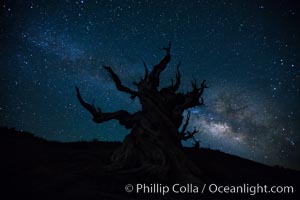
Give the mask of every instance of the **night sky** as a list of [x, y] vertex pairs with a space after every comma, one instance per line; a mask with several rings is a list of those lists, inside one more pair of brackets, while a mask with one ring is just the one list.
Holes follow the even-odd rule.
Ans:
[[[168, 84], [175, 75], [177, 62], [181, 62], [182, 83], [180, 90], [186, 92], [191, 90], [191, 81], [194, 77], [200, 85], [202, 79], [206, 79], [209, 87], [204, 94], [205, 106], [193, 108], [189, 128], [197, 127], [201, 133], [196, 137], [202, 141], [200, 145], [268, 164], [300, 169], [300, 150], [299, 146], [300, 116], [300, 48], [299, 7], [292, 1], [246, 1], [239, 0], [233, 1], [159, 1], [152, 0], [146, 1], [130, 0], [90, 1], [86, 0], [76, 1], [1, 1], [0, 16], [0, 63], [0, 126], [15, 127], [19, 130], [29, 131], [48, 140], [71, 141], [92, 140], [121, 141], [128, 132], [115, 121], [97, 125], [91, 120], [91, 116], [77, 101], [74, 85], [79, 87], [85, 99], [100, 106], [104, 112], [126, 109], [131, 112], [140, 110], [138, 99], [132, 101], [129, 96], [116, 90], [113, 82], [101, 66], [110, 64], [126, 85], [134, 88], [132, 81], [138, 81], [144, 74], [143, 59], [150, 68], [161, 60], [165, 53], [158, 49], [172, 40], [172, 61], [162, 76], [162, 85]], [[192, 140], [184, 145], [193, 145]]]

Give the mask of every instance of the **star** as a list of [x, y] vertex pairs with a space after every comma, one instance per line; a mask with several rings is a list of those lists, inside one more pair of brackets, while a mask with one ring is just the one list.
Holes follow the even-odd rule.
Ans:
[[[140, 79], [144, 74], [143, 60], [151, 70], [164, 54], [158, 49], [172, 40], [172, 61], [162, 75], [161, 85], [164, 86], [170, 83], [176, 72], [176, 65], [181, 62], [180, 70], [182, 75], [180, 92], [188, 92], [191, 87], [191, 80], [199, 81], [206, 78], [209, 88], [203, 95], [205, 106], [194, 108], [190, 110], [192, 116], [188, 129], [193, 130], [195, 126], [200, 132], [196, 137], [202, 142], [202, 147], [216, 149], [267, 164], [300, 169], [299, 156], [300, 81], [299, 58], [298, 11], [292, 2], [287, 2], [282, 8], [280, 4], [263, 3], [255, 1], [243, 2], [188, 1], [184, 3], [173, 1], [88, 1], [66, 1], [59, 3], [49, 1], [42, 3], [35, 0], [25, 3], [7, 2], [1, 6], [0, 23], [2, 30], [0, 37], [2, 49], [0, 53], [1, 66], [0, 71], [1, 91], [0, 106], [0, 126], [7, 126], [32, 132], [43, 138], [62, 141], [70, 141], [87, 140], [122, 141], [128, 132], [114, 122], [98, 125], [93, 123], [90, 115], [78, 104], [74, 90], [75, 85], [79, 86], [87, 100], [93, 101], [106, 112], [124, 109], [133, 112], [141, 109], [138, 100], [132, 101], [127, 95], [117, 91], [114, 84], [102, 68], [103, 65], [109, 65], [119, 74], [124, 84], [134, 88], [132, 82]], [[194, 144], [189, 142], [183, 145], [190, 146]]]

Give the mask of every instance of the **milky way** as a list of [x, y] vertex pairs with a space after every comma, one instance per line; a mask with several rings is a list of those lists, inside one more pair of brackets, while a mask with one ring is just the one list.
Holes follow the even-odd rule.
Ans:
[[[112, 111], [125, 108], [131, 112], [139, 110], [140, 106], [137, 100], [133, 101], [125, 94], [116, 91], [113, 83], [103, 69], [102, 65], [111, 65], [127, 86], [134, 87], [132, 82], [140, 79], [144, 71], [142, 61], [144, 60], [150, 68], [162, 58], [163, 52], [158, 49], [172, 40], [172, 61], [162, 76], [162, 85], [169, 84], [171, 78], [175, 77], [175, 66], [181, 61], [182, 83], [180, 90], [185, 93], [191, 89], [191, 80], [195, 79], [200, 83], [202, 79], [206, 79], [209, 86], [204, 95], [205, 106], [198, 107], [191, 109], [191, 120], [188, 128], [192, 131], [195, 127], [200, 131], [196, 138], [201, 141], [200, 146], [219, 150], [263, 163], [300, 169], [299, 137], [300, 123], [300, 84], [299, 31], [298, 24], [299, 8], [295, 1], [278, 1], [272, 5], [266, 1], [178, 1], [132, 0], [88, 1], [49, 1], [41, 3], [37, 1], [1, 1], [0, 24], [1, 33], [0, 38], [1, 44], [0, 57], [1, 63], [0, 82], [0, 125], [33, 132], [37, 135], [51, 140], [68, 141], [90, 140], [121, 141], [128, 132], [115, 121], [99, 125], [92, 122], [91, 117], [78, 103], [75, 95], [74, 86], [79, 86], [83, 94], [90, 102], [94, 101], [105, 111]], [[194, 141], [188, 141], [183, 144], [191, 147]]]

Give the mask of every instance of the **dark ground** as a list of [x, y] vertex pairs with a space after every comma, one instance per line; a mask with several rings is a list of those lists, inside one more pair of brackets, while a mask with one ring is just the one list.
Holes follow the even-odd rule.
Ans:
[[[258, 194], [253, 196], [237, 194], [232, 195], [226, 194], [221, 195], [211, 194], [207, 191], [202, 194], [190, 194], [180, 195], [176, 194], [160, 195], [155, 195], [127, 194], [124, 190], [125, 185], [129, 183], [161, 183], [152, 178], [139, 176], [135, 174], [110, 174], [103, 171], [103, 167], [109, 163], [109, 155], [122, 143], [114, 142], [84, 142], [64, 143], [48, 141], [35, 137], [30, 133], [14, 131], [14, 129], [0, 128], [1, 158], [1, 171], [3, 174], [1, 179], [3, 192], [1, 196], [6, 195], [10, 195], [0, 199], [118, 199], [296, 199], [298, 191], [299, 185], [300, 172], [279, 167], [272, 167], [241, 158], [218, 151], [207, 149], [200, 149], [184, 148], [191, 159], [195, 162], [208, 178], [205, 182], [210, 183], [216, 183], [220, 185], [238, 185], [244, 184], [254, 185], [258, 184], [271, 186], [276, 185], [292, 185], [294, 188], [294, 194], [286, 194], [266, 195]], [[164, 184], [175, 184], [165, 182]]]

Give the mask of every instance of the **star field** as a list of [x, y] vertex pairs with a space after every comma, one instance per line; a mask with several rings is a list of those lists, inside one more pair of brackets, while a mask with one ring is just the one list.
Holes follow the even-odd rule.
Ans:
[[[189, 129], [198, 128], [200, 132], [197, 136], [202, 146], [216, 149], [263, 163], [300, 169], [299, 139], [300, 121], [300, 83], [299, 30], [298, 26], [299, 8], [295, 1], [281, 1], [271, 4], [266, 1], [182, 1], [128, 0], [90, 1], [86, 0], [76, 1], [1, 1], [0, 21], [1, 25], [0, 72], [0, 126], [15, 127], [20, 130], [30, 131], [49, 140], [69, 141], [90, 140], [121, 141], [128, 132], [115, 121], [99, 124], [94, 124], [88, 112], [80, 106], [76, 98], [74, 86], [79, 86], [84, 97], [90, 102], [94, 101], [105, 111], [113, 111], [123, 109], [133, 112], [140, 109], [139, 101], [131, 101], [128, 95], [119, 92], [115, 89], [114, 84], [102, 68], [103, 64], [112, 66], [127, 86], [134, 88], [132, 82], [143, 76], [144, 70], [142, 62], [144, 60], [150, 68], [160, 60], [164, 54], [158, 49], [172, 40], [172, 61], [162, 76], [162, 85], [169, 84], [171, 78], [175, 77], [175, 66], [181, 61], [182, 84], [180, 90], [185, 92], [191, 89], [190, 81], [194, 78], [199, 82], [205, 78], [209, 86], [204, 95], [205, 106], [191, 109], [191, 118]], [[188, 146], [193, 145], [191, 141], [184, 144]]]

